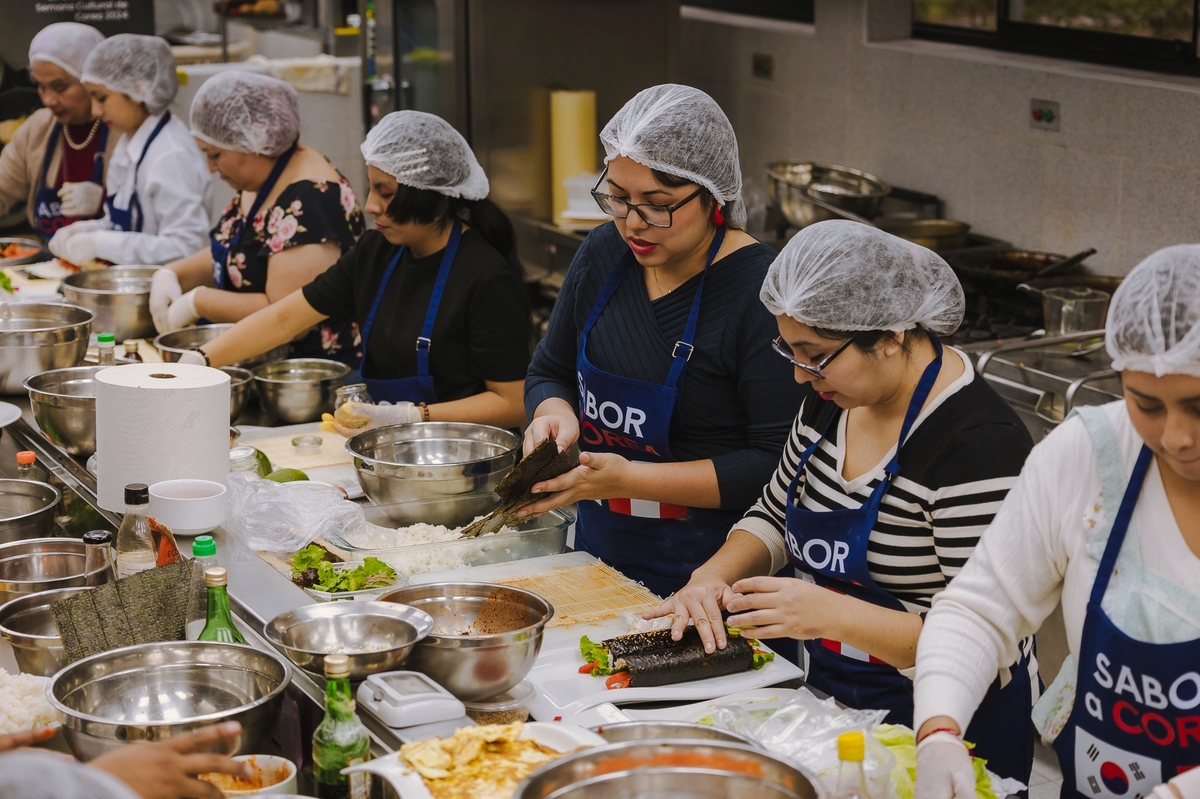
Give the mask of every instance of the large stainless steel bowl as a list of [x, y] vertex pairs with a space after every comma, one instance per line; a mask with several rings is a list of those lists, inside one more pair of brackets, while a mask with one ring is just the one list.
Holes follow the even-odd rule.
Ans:
[[84, 572], [86, 558], [84, 545], [81, 539], [59, 538], [36, 538], [0, 544], [0, 604], [24, 595], [62, 588], [83, 586], [88, 583]]
[[117, 343], [133, 338], [145, 338], [156, 334], [149, 307], [151, 277], [159, 267], [145, 266], [122, 266], [93, 270], [85, 270], [68, 276], [62, 280], [61, 291], [69, 303], [89, 309], [96, 314], [93, 326], [97, 333], [112, 332]]
[[380, 598], [382, 602], [395, 602], [425, 611], [434, 619], [433, 631], [416, 647], [408, 666], [426, 674], [461, 700], [474, 701], [491, 698], [516, 686], [531, 670], [540, 650], [544, 627], [554, 615], [553, 605], [534, 592], [490, 583], [449, 582], [409, 586], [392, 591]]
[[710, 724], [701, 724], [676, 721], [630, 721], [592, 727], [591, 729], [610, 743], [620, 743], [630, 741], [638, 741], [672, 739], [719, 741], [733, 742], [753, 746], [758, 746], [753, 740]]
[[20, 672], [44, 676], [52, 676], [67, 663], [63, 646], [51, 608], [53, 603], [77, 593], [93, 589], [87, 587], [73, 587], [40, 592], [15, 599], [0, 606], [0, 634], [11, 646]]
[[310, 604], [275, 617], [265, 628], [265, 636], [298, 666], [308, 672], [323, 677], [325, 656], [344, 653], [350, 659], [350, 678], [360, 679], [377, 672], [394, 670], [404, 663], [416, 644], [428, 635], [435, 625], [429, 614], [421, 610], [396, 604], [370, 601], [345, 601]]
[[495, 427], [470, 423], [425, 422], [381, 427], [357, 435], [346, 442], [363, 490], [374, 504], [385, 505], [491, 492], [503, 476], [517, 463], [522, 442], [515, 433]]
[[231, 424], [235, 422], [244, 409], [248, 401], [252, 386], [253, 374], [247, 369], [235, 367], [224, 367], [220, 369], [230, 376], [230, 418]]
[[24, 385], [29, 394], [32, 411], [39, 428], [51, 441], [70, 455], [88, 457], [96, 452], [96, 372], [111, 367], [94, 365], [51, 370], [26, 378]]
[[237, 721], [243, 726], [239, 736], [220, 745], [227, 754], [256, 753], [269, 740], [290, 675], [289, 665], [281, 656], [245, 645], [192, 641], [145, 644], [121, 648], [82, 659], [56, 673], [47, 691], [48, 702], [65, 717], [62, 728], [71, 751], [82, 760], [89, 760], [128, 743], [166, 739], [216, 722]]
[[[184, 352], [212, 340], [233, 326], [231, 323], [202, 325], [183, 329], [159, 335], [154, 340], [154, 345], [165, 362], [177, 362]], [[251, 370], [261, 365], [281, 360], [287, 357], [290, 348], [285, 344], [258, 355], [233, 364], [233, 366]]]
[[663, 799], [823, 799], [825, 792], [816, 777], [779, 757], [745, 744], [729, 742], [667, 739], [658, 741], [634, 741], [583, 750], [551, 762], [532, 773], [514, 791], [514, 799], [606, 799], [616, 796], [650, 796]]
[[835, 212], [814, 204], [811, 198], [869, 220], [877, 215], [883, 200], [891, 191], [890, 186], [879, 178], [864, 171], [838, 165], [815, 162], [776, 162], [767, 167], [769, 196], [791, 224], [802, 228], [820, 221], [845, 218]]
[[53, 486], [42, 482], [14, 479], [0, 479], [0, 544], [49, 535], [53, 531], [55, 511], [61, 499], [61, 492]]
[[17, 394], [23, 392], [23, 381], [29, 376], [53, 369], [75, 366], [82, 362], [87, 348], [95, 314], [86, 308], [60, 303], [19, 302], [0, 304], [0, 394]]
[[322, 359], [289, 359], [257, 367], [253, 370], [255, 390], [261, 406], [273, 417], [285, 423], [294, 424], [320, 420], [322, 413], [332, 413], [335, 409], [336, 392], [344, 383], [350, 367], [337, 361]]

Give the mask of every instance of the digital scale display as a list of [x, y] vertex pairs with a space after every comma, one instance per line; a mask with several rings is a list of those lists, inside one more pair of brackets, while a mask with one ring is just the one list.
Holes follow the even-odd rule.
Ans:
[[398, 729], [464, 718], [465, 706], [444, 688], [422, 673], [409, 671], [397, 671], [370, 675], [358, 688], [357, 697], [358, 703], [390, 727]]

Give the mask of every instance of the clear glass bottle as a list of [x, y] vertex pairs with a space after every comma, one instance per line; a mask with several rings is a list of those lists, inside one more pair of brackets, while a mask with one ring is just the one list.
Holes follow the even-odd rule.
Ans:
[[148, 486], [142, 482], [125, 486], [125, 495], [126, 511], [116, 537], [117, 565], [117, 574], [120, 579], [154, 567], [157, 563], [157, 553], [148, 518], [149, 502]]
[[115, 581], [117, 578], [112, 545], [114, 540], [113, 532], [106, 530], [92, 530], [81, 536], [85, 547], [85, 577], [87, 586], [96, 586]]
[[16, 458], [17, 465], [16, 474], [17, 479], [29, 480], [42, 482], [46, 482], [49, 477], [48, 472], [37, 464], [36, 455], [33, 451], [22, 451], [17, 453]]
[[137, 362], [143, 362], [143, 358], [138, 351], [138, 342], [135, 340], [128, 340], [124, 342], [124, 356], [127, 360], [131, 360]]
[[369, 733], [356, 714], [356, 703], [349, 682], [349, 658], [344, 655], [330, 655], [325, 658], [324, 668], [326, 679], [325, 716], [312, 735], [315, 793], [322, 799], [366, 799], [370, 794], [370, 776], [365, 773], [342, 775], [340, 770], [371, 759]]
[[231, 449], [229, 453], [230, 461], [230, 472], [242, 474], [248, 479], [253, 480], [259, 479], [257, 454], [254, 448], [249, 446], [239, 446]]
[[97, 337], [98, 358], [97, 363], [100, 365], [116, 365], [115, 344], [115, 335], [111, 333], [99, 333]]
[[217, 567], [216, 544], [211, 535], [202, 535], [193, 540], [192, 547], [193, 562], [187, 609], [186, 640], [198, 640], [207, 622], [207, 588], [204, 574], [207, 569]]
[[840, 762], [837, 787], [831, 799], [871, 799], [866, 780], [864, 768], [865, 748], [865, 736], [860, 730], [840, 734], [837, 739], [838, 755]]
[[354, 383], [337, 389], [334, 406], [335, 410], [335, 417], [341, 426], [353, 429], [365, 426], [369, 420], [341, 414], [340, 410], [348, 403], [364, 403], [369, 404], [374, 403], [365, 383]]
[[226, 569], [219, 567], [205, 569], [206, 601], [206, 623], [197, 640], [244, 644], [245, 640], [234, 624], [230, 609], [227, 588], [227, 574]]

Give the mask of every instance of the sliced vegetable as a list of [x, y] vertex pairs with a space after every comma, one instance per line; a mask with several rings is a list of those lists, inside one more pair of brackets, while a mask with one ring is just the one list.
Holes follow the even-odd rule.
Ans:
[[599, 664], [597, 663], [586, 663], [579, 668], [579, 674], [590, 674], [598, 668]]
[[623, 671], [612, 675], [606, 681], [606, 685], [609, 690], [615, 690], [629, 687], [631, 681], [631, 677], [629, 671]]
[[10, 294], [14, 294], [14, 288], [10, 278], [5, 272], [0, 272], [0, 289]]
[[395, 582], [397, 576], [394, 568], [374, 557], [368, 557], [355, 569], [339, 569], [329, 560], [330, 554], [319, 545], [313, 544], [296, 553], [292, 560], [292, 579], [299, 585], [326, 592], [343, 592], [390, 585]]
[[772, 662], [775, 658], [775, 653], [763, 651], [756, 648], [753, 651], [752, 670], [758, 670], [764, 667], [767, 663]]

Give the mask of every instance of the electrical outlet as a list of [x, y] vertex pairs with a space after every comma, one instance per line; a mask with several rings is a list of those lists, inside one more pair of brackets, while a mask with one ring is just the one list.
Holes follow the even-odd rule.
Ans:
[[773, 55], [769, 54], [764, 54], [756, 53], [752, 55], [752, 75], [756, 78], [767, 80], [772, 80], [774, 71], [774, 62]]
[[1060, 104], [1055, 101], [1036, 99], [1031, 99], [1030, 114], [1030, 125], [1035, 129], [1047, 131], [1059, 131], [1061, 117]]

